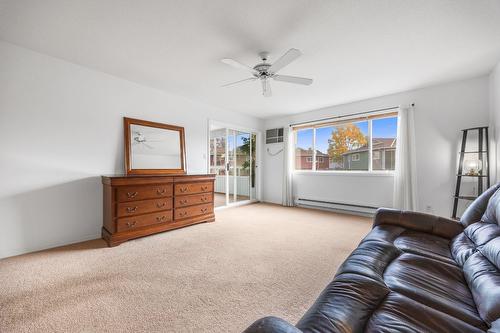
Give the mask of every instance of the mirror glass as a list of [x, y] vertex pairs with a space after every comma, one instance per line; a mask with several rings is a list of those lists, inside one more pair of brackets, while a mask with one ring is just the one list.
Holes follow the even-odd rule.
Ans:
[[125, 153], [125, 161], [127, 174], [152, 174], [175, 173], [185, 173], [184, 127], [151, 122], [142, 120], [128, 118], [124, 118], [125, 124], [125, 140], [126, 146]]
[[181, 169], [181, 157], [179, 132], [171, 130], [132, 124], [130, 127], [131, 135], [130, 139], [131, 151], [131, 169]]

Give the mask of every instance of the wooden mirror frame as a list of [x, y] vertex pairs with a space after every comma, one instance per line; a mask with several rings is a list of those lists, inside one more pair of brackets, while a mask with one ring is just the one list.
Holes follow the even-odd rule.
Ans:
[[[184, 127], [177, 126], [166, 124], [130, 118], [124, 117], [124, 127], [125, 149], [125, 169], [127, 175], [143, 175], [166, 174], [186, 174], [185, 140]], [[180, 169], [131, 169], [131, 149], [130, 140], [131, 136], [130, 129], [130, 125], [138, 125], [157, 128], [165, 129], [179, 132], [181, 167]]]

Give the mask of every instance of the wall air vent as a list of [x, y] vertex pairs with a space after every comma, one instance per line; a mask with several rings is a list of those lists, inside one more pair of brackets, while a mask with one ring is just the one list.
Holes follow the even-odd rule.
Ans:
[[283, 137], [284, 129], [282, 128], [273, 128], [275, 129], [270, 129], [266, 130], [266, 144], [280, 143], [283, 142]]

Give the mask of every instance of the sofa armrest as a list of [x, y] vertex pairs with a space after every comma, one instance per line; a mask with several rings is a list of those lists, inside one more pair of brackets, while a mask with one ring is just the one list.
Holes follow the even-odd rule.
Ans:
[[262, 318], [256, 321], [243, 332], [246, 333], [302, 333], [302, 331], [297, 328], [286, 321], [282, 319], [275, 317], [270, 316], [268, 317]]
[[442, 237], [451, 239], [463, 231], [463, 226], [458, 221], [434, 215], [416, 212], [396, 210], [394, 209], [381, 208], [377, 210], [374, 218], [373, 227], [384, 224], [395, 225], [421, 232], [433, 234]]

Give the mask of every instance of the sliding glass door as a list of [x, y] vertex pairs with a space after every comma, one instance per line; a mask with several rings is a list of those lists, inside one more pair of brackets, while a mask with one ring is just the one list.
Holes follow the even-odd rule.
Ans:
[[212, 128], [210, 131], [210, 172], [216, 174], [215, 191], [215, 206], [218, 207], [252, 200], [256, 198], [256, 133], [247, 132], [228, 128]]

